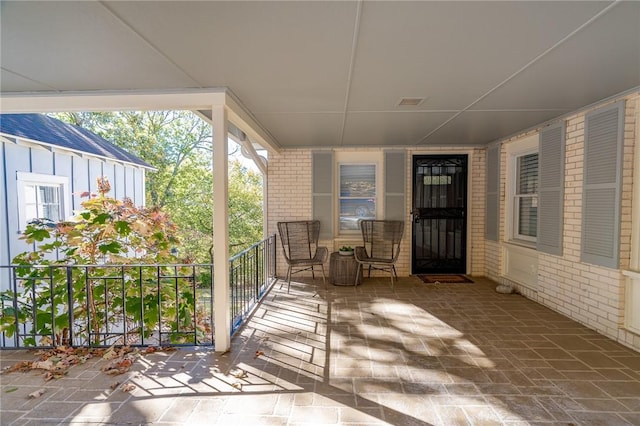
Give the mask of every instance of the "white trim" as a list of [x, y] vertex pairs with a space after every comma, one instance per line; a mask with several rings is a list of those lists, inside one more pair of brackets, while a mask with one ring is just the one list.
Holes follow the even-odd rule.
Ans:
[[539, 134], [535, 133], [521, 139], [504, 144], [503, 147], [507, 155], [506, 162], [506, 174], [505, 193], [506, 199], [505, 206], [506, 210], [505, 219], [505, 240], [520, 245], [527, 246], [531, 246], [535, 245], [536, 238], [519, 235], [514, 231], [516, 220], [516, 188], [518, 179], [517, 159], [522, 156], [539, 152]]
[[376, 203], [375, 219], [384, 218], [383, 168], [384, 156], [383, 151], [335, 151], [334, 156], [334, 163], [335, 167], [334, 174], [334, 194], [337, 194], [334, 198], [334, 239], [349, 239], [360, 234], [360, 230], [340, 230], [340, 201], [342, 197], [340, 195], [340, 166], [345, 165], [372, 165], [375, 167]]
[[634, 165], [634, 176], [632, 201], [632, 225], [631, 248], [631, 252], [630, 269], [640, 271], [640, 97], [636, 99], [635, 112], [635, 125], [636, 123], [635, 134]]
[[61, 190], [60, 195], [61, 219], [67, 219], [72, 215], [69, 177], [27, 172], [17, 172], [16, 174], [18, 213], [20, 231], [24, 230], [27, 222], [30, 218], [26, 217], [25, 207], [26, 203], [25, 196], [25, 187], [27, 184], [54, 185], [59, 185]]
[[634, 165], [633, 189], [632, 200], [632, 222], [630, 270], [623, 270], [622, 272], [625, 277], [625, 307], [624, 328], [640, 334], [640, 320], [638, 312], [640, 311], [639, 300], [638, 294], [640, 294], [640, 98], [637, 98], [635, 108], [635, 121], [636, 125], [635, 130]]

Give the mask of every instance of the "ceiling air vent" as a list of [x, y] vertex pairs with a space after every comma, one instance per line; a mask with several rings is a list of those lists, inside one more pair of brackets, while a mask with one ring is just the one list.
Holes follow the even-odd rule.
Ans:
[[426, 99], [421, 97], [420, 98], [416, 97], [405, 97], [400, 99], [397, 105], [400, 106], [418, 106]]

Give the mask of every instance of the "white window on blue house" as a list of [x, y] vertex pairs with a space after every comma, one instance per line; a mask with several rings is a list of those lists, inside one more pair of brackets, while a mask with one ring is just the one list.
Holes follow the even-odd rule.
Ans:
[[47, 219], [56, 222], [65, 219], [70, 213], [70, 206], [69, 181], [68, 177], [19, 172], [17, 174], [18, 205], [20, 230], [24, 230], [29, 222], [35, 219]]
[[358, 223], [359, 219], [375, 219], [378, 205], [377, 201], [376, 164], [339, 164], [339, 231], [355, 231], [359, 230]]

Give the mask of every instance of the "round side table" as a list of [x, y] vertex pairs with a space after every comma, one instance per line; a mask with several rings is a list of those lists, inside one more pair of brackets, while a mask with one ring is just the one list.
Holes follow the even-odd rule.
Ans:
[[342, 255], [337, 252], [333, 252], [330, 256], [330, 275], [329, 280], [332, 285], [343, 286], [359, 285], [362, 281], [362, 274], [360, 274], [357, 284], [355, 282], [357, 272], [359, 265], [355, 259], [354, 255]]

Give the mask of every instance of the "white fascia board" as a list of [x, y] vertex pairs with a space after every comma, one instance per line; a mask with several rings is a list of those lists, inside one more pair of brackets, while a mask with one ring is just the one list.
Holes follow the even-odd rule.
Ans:
[[208, 89], [183, 91], [98, 91], [53, 93], [1, 94], [0, 99], [0, 112], [5, 113], [24, 113], [102, 111], [145, 110], [169, 110], [198, 109], [209, 108], [213, 105], [225, 105], [227, 88], [212, 88]]
[[249, 136], [251, 140], [259, 144], [266, 149], [273, 152], [279, 152], [280, 147], [274, 139], [242, 104], [240, 100], [226, 87], [177, 91], [156, 91], [152, 92], [144, 91], [96, 91], [80, 92], [13, 94], [0, 94], [0, 112], [7, 113], [77, 112], [88, 111], [159, 110], [190, 110], [195, 111], [204, 109], [209, 110], [214, 106], [225, 106], [229, 120]]
[[274, 138], [262, 126], [242, 104], [236, 96], [228, 90], [226, 103], [227, 109], [228, 120], [245, 133], [250, 141], [259, 145], [271, 153], [276, 153], [280, 152], [281, 148]]

